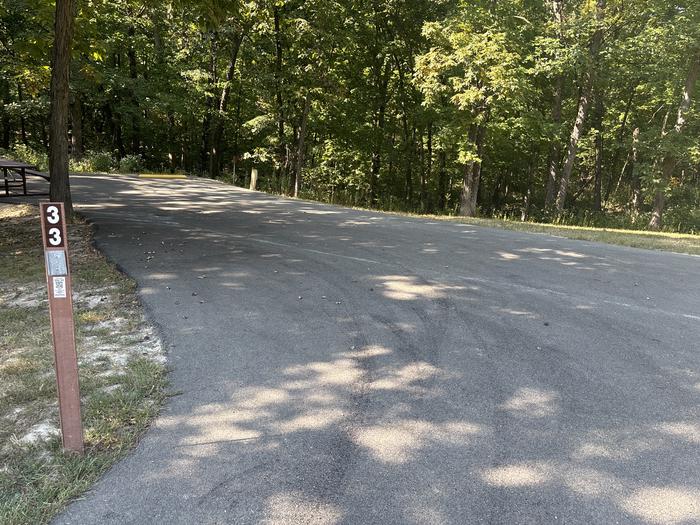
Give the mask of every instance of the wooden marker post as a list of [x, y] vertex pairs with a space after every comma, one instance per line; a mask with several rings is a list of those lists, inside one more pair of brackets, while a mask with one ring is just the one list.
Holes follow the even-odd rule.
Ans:
[[54, 349], [62, 441], [64, 450], [80, 454], [84, 452], [83, 432], [82, 428], [78, 372], [72, 301], [72, 291], [69, 262], [64, 208], [63, 203], [41, 202], [40, 209], [42, 235], [44, 248], [50, 315]]

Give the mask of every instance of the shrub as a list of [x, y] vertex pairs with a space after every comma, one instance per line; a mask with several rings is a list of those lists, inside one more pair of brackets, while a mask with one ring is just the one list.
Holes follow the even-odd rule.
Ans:
[[112, 170], [116, 163], [114, 158], [109, 152], [93, 151], [88, 151], [82, 159], [76, 160], [71, 159], [70, 164], [70, 170], [80, 172], [107, 172]]
[[136, 173], [140, 172], [143, 168], [143, 160], [141, 156], [137, 154], [131, 154], [125, 156], [120, 160], [119, 165], [119, 171], [125, 173]]

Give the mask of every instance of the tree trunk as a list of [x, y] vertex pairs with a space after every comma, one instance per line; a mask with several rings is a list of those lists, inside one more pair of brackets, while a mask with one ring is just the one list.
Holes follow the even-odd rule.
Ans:
[[[671, 148], [666, 154], [662, 162], [661, 185], [655, 192], [652, 215], [648, 228], [654, 230], [658, 230], [662, 227], [665, 202], [665, 191], [670, 180], [677, 163], [677, 160]], [[676, 123], [672, 132], [676, 137], [681, 135], [686, 122], [685, 117], [691, 105], [693, 92], [700, 73], [700, 50], [697, 50], [692, 58], [684, 88], [681, 102], [678, 109]]]
[[301, 122], [299, 130], [297, 158], [297, 164], [295, 173], [293, 196], [298, 198], [303, 180], [303, 172], [305, 156], [305, 141], [306, 137], [308, 116], [310, 111], [311, 99], [311, 93], [307, 92], [305, 99]]
[[222, 88], [218, 106], [218, 110], [213, 117], [213, 121], [212, 136], [210, 142], [211, 149], [209, 157], [209, 173], [212, 178], [219, 178], [223, 155], [223, 138], [225, 118], [231, 91], [231, 86], [235, 73], [237, 59], [244, 34], [242, 32], [235, 35], [232, 45], [230, 58], [226, 73], [226, 82]]
[[470, 139], [475, 143], [476, 147], [478, 160], [472, 161], [465, 164], [463, 173], [462, 188], [460, 199], [460, 215], [466, 217], [471, 217], [476, 215], [477, 211], [477, 202], [481, 173], [483, 149], [483, 143], [485, 138], [486, 124], [483, 123], [477, 126], [475, 125], [470, 132]]
[[590, 48], [590, 64], [584, 73], [579, 100], [576, 118], [570, 136], [566, 157], [556, 201], [556, 208], [558, 213], [562, 213], [564, 209], [571, 176], [575, 162], [578, 149], [578, 143], [580, 139], [588, 111], [591, 92], [593, 85], [599, 53], [603, 42], [603, 29], [602, 25], [605, 11], [605, 0], [597, 0], [596, 15], [598, 26], [593, 36]]
[[460, 210], [459, 215], [466, 217], [470, 217], [474, 216], [476, 211], [472, 205], [473, 200], [472, 195], [475, 190], [474, 179], [474, 167], [476, 163], [474, 161], [470, 161], [463, 166], [463, 173], [462, 188], [460, 198]]
[[65, 206], [67, 219], [72, 216], [72, 203], [70, 191], [68, 167], [68, 124], [69, 102], [69, 76], [75, 13], [75, 5], [73, 0], [56, 0], [54, 32], [55, 36], [52, 57], [52, 66], [50, 91], [51, 99], [50, 122], [50, 145], [49, 160], [50, 182], [50, 200], [54, 202], [63, 202]]

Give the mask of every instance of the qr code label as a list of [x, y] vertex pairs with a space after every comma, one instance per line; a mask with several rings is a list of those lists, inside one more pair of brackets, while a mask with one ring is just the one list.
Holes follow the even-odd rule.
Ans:
[[53, 294], [54, 298], [67, 298], [66, 281], [66, 277], [53, 277]]

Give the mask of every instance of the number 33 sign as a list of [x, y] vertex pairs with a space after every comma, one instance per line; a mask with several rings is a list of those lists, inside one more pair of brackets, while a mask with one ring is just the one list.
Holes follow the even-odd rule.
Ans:
[[63, 219], [63, 207], [62, 203], [42, 203], [41, 208], [44, 225], [45, 239], [45, 247], [57, 248], [65, 246], [64, 240], [65, 232], [65, 222]]
[[78, 372], [72, 302], [72, 288], [67, 254], [66, 227], [63, 203], [41, 202], [40, 207], [41, 225], [46, 264], [46, 273], [49, 301], [49, 309], [54, 347], [59, 406], [63, 446], [65, 450], [82, 454], [84, 446], [81, 418]]

